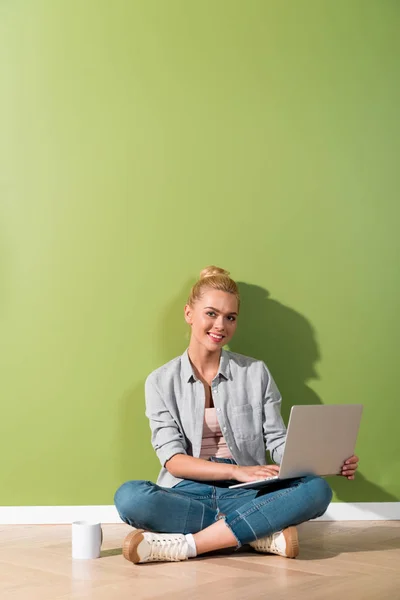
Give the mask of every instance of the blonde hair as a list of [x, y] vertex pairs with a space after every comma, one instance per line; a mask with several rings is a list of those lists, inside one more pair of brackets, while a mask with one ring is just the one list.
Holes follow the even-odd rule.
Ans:
[[229, 272], [221, 268], [212, 265], [201, 270], [199, 279], [193, 286], [190, 292], [188, 303], [191, 306], [202, 297], [205, 291], [211, 289], [225, 292], [233, 294], [236, 298], [238, 303], [238, 311], [240, 306], [240, 296], [238, 287], [235, 281], [230, 278]]

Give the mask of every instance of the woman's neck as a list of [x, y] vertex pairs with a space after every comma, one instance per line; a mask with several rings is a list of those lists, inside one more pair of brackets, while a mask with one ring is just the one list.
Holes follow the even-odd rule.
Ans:
[[215, 352], [210, 352], [202, 347], [195, 347], [191, 344], [188, 349], [188, 354], [190, 361], [201, 377], [207, 380], [212, 380], [218, 372], [220, 361], [221, 351]]

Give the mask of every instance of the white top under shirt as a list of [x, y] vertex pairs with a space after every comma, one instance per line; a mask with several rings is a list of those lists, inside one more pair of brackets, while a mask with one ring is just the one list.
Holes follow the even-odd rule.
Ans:
[[208, 460], [209, 458], [214, 456], [218, 458], [233, 458], [222, 432], [218, 421], [215, 407], [210, 408], [205, 408], [202, 441], [199, 458]]

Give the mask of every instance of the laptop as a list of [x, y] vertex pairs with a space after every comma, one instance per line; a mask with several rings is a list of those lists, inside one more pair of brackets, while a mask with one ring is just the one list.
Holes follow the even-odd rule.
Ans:
[[245, 483], [239, 483], [228, 487], [232, 488], [259, 488], [277, 481], [309, 475], [327, 476], [340, 474], [344, 461], [354, 454], [357, 437], [362, 413], [363, 405], [359, 404], [349, 404], [347, 405], [298, 405], [291, 408], [283, 457], [281, 462], [279, 475]]

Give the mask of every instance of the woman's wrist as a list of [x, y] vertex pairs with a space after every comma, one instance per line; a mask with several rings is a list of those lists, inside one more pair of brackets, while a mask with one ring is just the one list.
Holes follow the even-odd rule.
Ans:
[[239, 465], [235, 464], [233, 464], [229, 466], [231, 466], [230, 475], [229, 479], [230, 478], [232, 480], [236, 480], [236, 473], [239, 468], [240, 468]]

